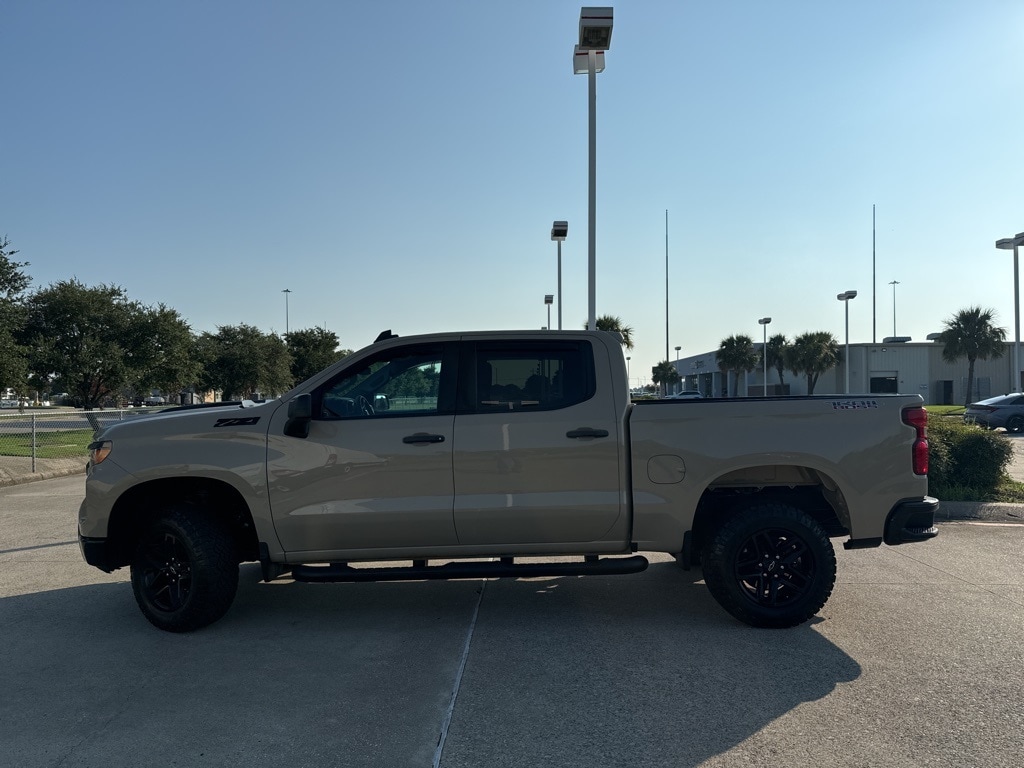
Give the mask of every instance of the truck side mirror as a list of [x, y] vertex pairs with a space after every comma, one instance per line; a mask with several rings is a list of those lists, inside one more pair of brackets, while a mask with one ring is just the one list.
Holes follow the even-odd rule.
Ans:
[[311, 396], [308, 392], [299, 395], [291, 400], [288, 405], [288, 418], [284, 427], [284, 434], [291, 437], [302, 438], [308, 437], [312, 413]]

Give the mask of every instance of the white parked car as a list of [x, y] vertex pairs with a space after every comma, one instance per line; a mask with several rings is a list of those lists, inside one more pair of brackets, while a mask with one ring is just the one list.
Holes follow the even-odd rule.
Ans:
[[665, 399], [703, 399], [703, 395], [697, 390], [683, 390], [678, 393], [669, 396]]

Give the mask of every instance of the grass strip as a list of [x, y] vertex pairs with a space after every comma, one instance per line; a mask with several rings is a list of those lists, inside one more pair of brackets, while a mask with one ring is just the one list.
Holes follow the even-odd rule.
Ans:
[[[89, 429], [73, 430], [36, 431], [36, 458], [62, 458], [85, 455], [89, 444], [93, 439], [93, 431]], [[32, 457], [32, 433], [26, 432], [0, 436], [0, 456]]]

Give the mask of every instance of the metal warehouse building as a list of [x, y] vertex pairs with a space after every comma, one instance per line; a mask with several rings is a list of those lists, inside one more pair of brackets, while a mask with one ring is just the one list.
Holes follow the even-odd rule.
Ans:
[[[937, 341], [917, 342], [886, 340], [882, 343], [850, 344], [850, 394], [884, 393], [921, 394], [926, 404], [963, 404], [966, 399], [968, 361], [963, 357], [953, 364], [942, 359], [943, 344]], [[705, 397], [746, 396], [763, 396], [765, 392], [763, 368], [740, 374], [737, 392], [732, 392], [734, 375], [718, 369], [715, 351], [673, 361], [682, 379], [681, 389], [698, 389]], [[1019, 373], [1014, 383], [1013, 369], [1014, 343], [1007, 342], [1002, 358], [976, 361], [974, 388], [970, 400], [975, 401], [999, 394], [1022, 391]], [[784, 371], [781, 386], [777, 370], [768, 367], [768, 396], [808, 394], [806, 376]], [[843, 394], [845, 385], [845, 345], [840, 344], [840, 362], [836, 367], [820, 375], [814, 389], [814, 394]]]

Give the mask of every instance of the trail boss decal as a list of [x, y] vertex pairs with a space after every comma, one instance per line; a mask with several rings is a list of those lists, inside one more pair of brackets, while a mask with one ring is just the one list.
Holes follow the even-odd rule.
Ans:
[[218, 419], [214, 425], [214, 428], [225, 427], [233, 427], [254, 425], [258, 423], [261, 417], [247, 417], [245, 418], [226, 418]]
[[849, 410], [872, 409], [878, 409], [877, 401], [873, 400], [841, 400], [832, 402], [833, 410]]

